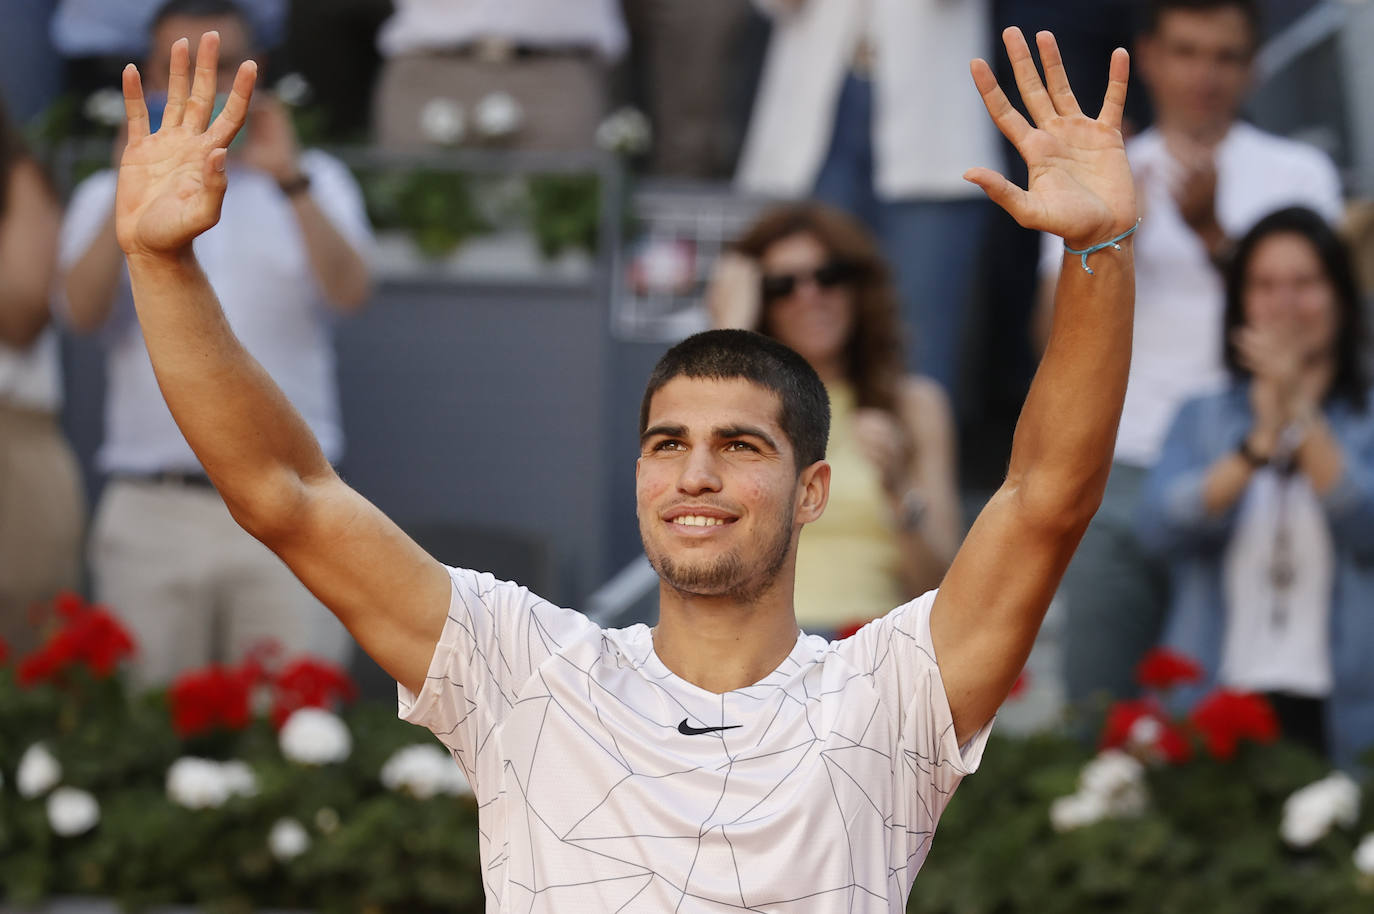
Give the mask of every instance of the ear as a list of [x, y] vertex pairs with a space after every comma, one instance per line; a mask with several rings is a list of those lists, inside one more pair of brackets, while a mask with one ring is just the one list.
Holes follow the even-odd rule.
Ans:
[[825, 460], [820, 460], [805, 468], [800, 475], [798, 482], [798, 499], [795, 517], [797, 523], [803, 524], [812, 522], [820, 518], [827, 504], [831, 477], [831, 466]]

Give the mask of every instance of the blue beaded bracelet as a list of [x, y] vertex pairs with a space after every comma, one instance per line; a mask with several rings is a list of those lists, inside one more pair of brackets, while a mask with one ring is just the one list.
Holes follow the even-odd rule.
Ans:
[[1136, 224], [1116, 237], [1105, 242], [1080, 250], [1074, 250], [1065, 243], [1064, 248], [1066, 253], [1081, 256], [1081, 263], [1083, 270], [1094, 276], [1094, 272], [1087, 264], [1087, 257], [1091, 254], [1110, 247], [1120, 252], [1121, 248], [1119, 242], [1133, 234], [1139, 227], [1141, 221], [1138, 217]]

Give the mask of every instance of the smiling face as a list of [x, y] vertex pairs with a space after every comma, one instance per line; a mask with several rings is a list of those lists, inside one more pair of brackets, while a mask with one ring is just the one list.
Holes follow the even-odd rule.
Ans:
[[855, 307], [853, 287], [847, 281], [827, 287], [815, 279], [816, 271], [832, 262], [832, 255], [816, 236], [804, 232], [783, 237], [767, 247], [760, 259], [760, 267], [766, 277], [792, 276], [797, 280], [791, 292], [765, 303], [764, 327], [769, 334], [801, 355], [814, 367], [821, 370], [841, 360], [854, 329]]
[[1336, 290], [1315, 247], [1309, 240], [1298, 234], [1285, 232], [1271, 235], [1260, 241], [1252, 253], [1246, 270], [1243, 291], [1244, 316], [1248, 326], [1278, 330], [1309, 359], [1332, 355], [1334, 351], [1339, 321]]
[[662, 580], [681, 594], [752, 602], [774, 584], [793, 556], [798, 525], [819, 517], [828, 484], [828, 466], [820, 462], [798, 471], [791, 445], [779, 424], [780, 397], [766, 388], [743, 379], [719, 380], [677, 376], [653, 394], [636, 470], [637, 512], [645, 553]]

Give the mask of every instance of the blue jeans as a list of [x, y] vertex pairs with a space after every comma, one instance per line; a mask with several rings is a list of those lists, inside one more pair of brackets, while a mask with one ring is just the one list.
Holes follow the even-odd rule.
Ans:
[[837, 106], [832, 141], [813, 190], [814, 198], [853, 214], [876, 235], [892, 267], [906, 327], [908, 368], [936, 379], [948, 393], [958, 416], [960, 383], [966, 331], [978, 286], [979, 262], [992, 205], [980, 198], [880, 200], [875, 192], [872, 129], [873, 91], [869, 81], [850, 76], [846, 79]]

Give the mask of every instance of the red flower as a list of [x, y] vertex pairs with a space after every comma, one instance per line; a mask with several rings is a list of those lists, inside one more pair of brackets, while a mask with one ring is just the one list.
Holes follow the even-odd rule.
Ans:
[[343, 669], [337, 665], [304, 656], [290, 663], [273, 678], [273, 700], [272, 717], [274, 725], [280, 728], [294, 711], [306, 707], [331, 709], [339, 703], [353, 700], [357, 694], [356, 686]]
[[1136, 680], [1142, 687], [1167, 690], [1179, 685], [1201, 682], [1203, 672], [1200, 665], [1185, 655], [1163, 648], [1155, 648], [1145, 655], [1136, 668]]
[[1157, 702], [1151, 699], [1117, 701], [1109, 710], [1101, 742], [1101, 749], [1124, 747], [1146, 753], [1173, 764], [1187, 762], [1192, 756], [1192, 748], [1184, 731], [1169, 719]]
[[135, 653], [135, 646], [131, 637], [115, 617], [104, 607], [88, 605], [77, 595], [65, 592], [55, 600], [56, 611], [63, 620], [63, 626], [39, 649], [21, 660], [18, 669], [18, 681], [22, 687], [56, 679], [72, 667], [83, 666], [98, 678], [108, 678], [121, 660]]
[[1031, 678], [1030, 674], [1027, 670], [1023, 669], [1018, 675], [1012, 686], [1008, 695], [1008, 699], [1017, 699], [1023, 696], [1025, 692], [1029, 689]]
[[849, 621], [838, 626], [835, 632], [834, 640], [844, 640], [850, 638], [871, 621], [867, 619]]
[[235, 730], [245, 728], [251, 720], [251, 700], [253, 688], [260, 678], [256, 665], [246, 663], [236, 667], [216, 665], [184, 673], [174, 680], [168, 691], [173, 726], [179, 736], [186, 738], [222, 727]]
[[1279, 737], [1279, 728], [1276, 716], [1269, 702], [1260, 695], [1220, 689], [1205, 697], [1195, 708], [1190, 716], [1190, 721], [1202, 735], [1209, 752], [1215, 759], [1228, 760], [1234, 756], [1239, 741], [1245, 739], [1262, 743], [1272, 743]]
[[0, 664], [3, 664], [8, 659], [9, 651], [9, 644], [2, 638], [0, 638]]

